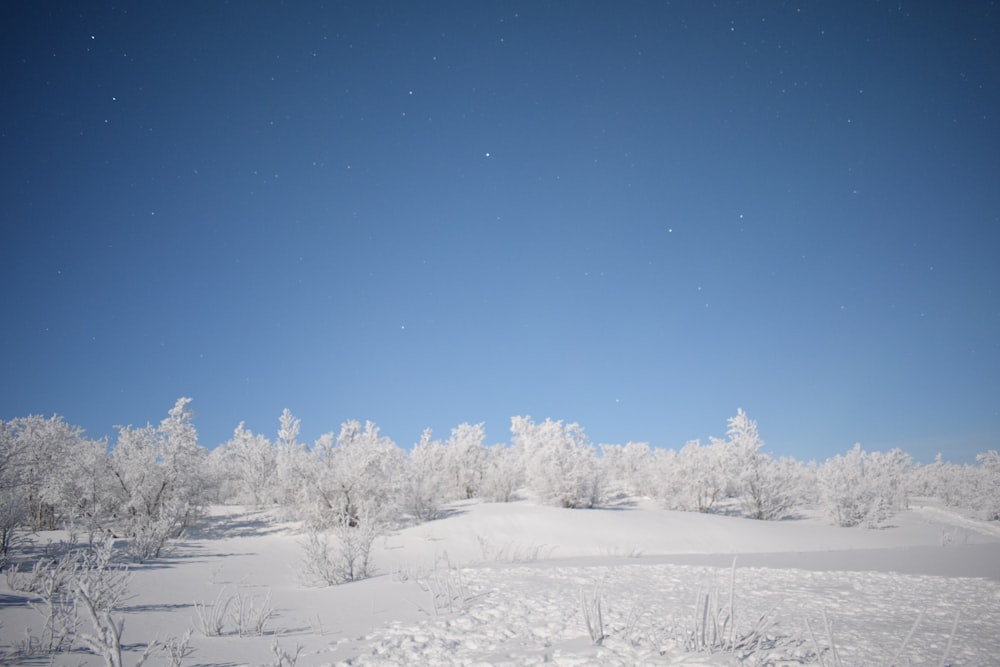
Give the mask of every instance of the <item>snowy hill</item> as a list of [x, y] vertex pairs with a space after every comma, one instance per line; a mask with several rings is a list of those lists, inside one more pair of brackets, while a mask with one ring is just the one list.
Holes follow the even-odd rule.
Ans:
[[[641, 499], [612, 509], [570, 510], [524, 502], [493, 504], [470, 501], [451, 505], [441, 519], [386, 533], [373, 546], [376, 577], [338, 586], [312, 589], [299, 581], [305, 534], [298, 524], [279, 521], [272, 513], [216, 506], [169, 557], [131, 568], [130, 595], [117, 612], [124, 620], [125, 664], [134, 664], [147, 642], [173, 640], [175, 647], [190, 628], [189, 655], [177, 661], [186, 665], [339, 664], [741, 664], [749, 664], [833, 660], [832, 646], [845, 666], [890, 660], [896, 654], [913, 664], [938, 664], [956, 627], [947, 658], [958, 664], [994, 664], [1000, 645], [995, 629], [1000, 613], [1000, 532], [995, 525], [965, 518], [934, 503], [917, 501], [884, 529], [836, 528], [816, 516], [776, 522], [663, 510]], [[37, 636], [44, 622], [25, 593], [12, 590], [7, 582], [0, 607], [4, 650], [14, 665], [28, 628]], [[99, 657], [80, 652], [56, 656], [56, 664], [102, 664]], [[220, 636], [206, 636], [206, 623], [225, 606]], [[714, 639], [704, 618], [725, 620], [724, 634]], [[172, 664], [159, 648], [151, 664]], [[765, 631], [753, 632], [760, 617], [767, 617]], [[756, 644], [739, 648], [740, 637]]]

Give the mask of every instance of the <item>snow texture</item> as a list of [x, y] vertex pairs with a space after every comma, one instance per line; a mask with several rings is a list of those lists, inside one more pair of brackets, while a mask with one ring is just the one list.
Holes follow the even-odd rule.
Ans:
[[[648, 501], [631, 501], [613, 509], [571, 510], [525, 501], [500, 504], [465, 501], [444, 506], [440, 519], [385, 534], [373, 546], [376, 577], [337, 586], [312, 589], [301, 584], [299, 566], [308, 529], [300, 522], [281, 522], [273, 512], [216, 506], [168, 556], [131, 567], [130, 596], [120, 609], [126, 664], [134, 664], [149, 641], [176, 641], [193, 628], [186, 665], [278, 665], [276, 650], [297, 658], [296, 665], [525, 665], [545, 663], [564, 665], [675, 665], [798, 664], [822, 658], [833, 665], [833, 648], [842, 665], [900, 664], [939, 665], [948, 648], [945, 665], [995, 665], [1000, 651], [1000, 528], [968, 517], [929, 500], [916, 499], [881, 530], [830, 526], [820, 511], [781, 523], [665, 510]], [[691, 651], [706, 598], [725, 613], [734, 610], [733, 636], [747, 636], [763, 614], [770, 619], [764, 645], [750, 655]], [[17, 657], [16, 647], [28, 628], [38, 632], [39, 616], [29, 605], [31, 596], [0, 582], [0, 651], [11, 664], [37, 664]], [[199, 616], [228, 600], [230, 605], [218, 637], [199, 631]], [[80, 650], [54, 656], [57, 665], [100, 665], [103, 658]], [[595, 643], [584, 613], [600, 602], [602, 638]], [[253, 609], [271, 608], [260, 632], [248, 632]], [[146, 664], [170, 664], [161, 650]]]

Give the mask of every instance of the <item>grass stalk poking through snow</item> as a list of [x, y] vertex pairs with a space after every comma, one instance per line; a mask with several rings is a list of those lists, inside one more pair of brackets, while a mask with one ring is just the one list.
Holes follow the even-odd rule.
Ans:
[[581, 608], [587, 630], [590, 637], [594, 645], [600, 646], [607, 636], [605, 632], [602, 611], [602, 605], [600, 592], [596, 587], [592, 594], [588, 596], [585, 591], [581, 591]]
[[694, 608], [693, 623], [686, 644], [688, 651], [703, 653], [730, 653], [742, 660], [761, 650], [789, 647], [797, 643], [787, 637], [773, 637], [770, 632], [775, 624], [772, 618], [774, 607], [767, 611], [747, 631], [737, 631], [736, 622], [735, 582], [736, 576], [736, 559], [734, 558], [730, 576], [728, 602], [724, 607], [719, 593], [708, 592], [699, 594]]

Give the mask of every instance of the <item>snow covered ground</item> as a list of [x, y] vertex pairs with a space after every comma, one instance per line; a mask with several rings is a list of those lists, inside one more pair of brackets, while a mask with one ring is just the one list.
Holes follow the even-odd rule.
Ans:
[[[297, 524], [280, 522], [269, 512], [216, 507], [166, 559], [132, 567], [131, 597], [123, 604], [125, 665], [133, 665], [147, 642], [181, 637], [192, 628], [187, 665], [268, 665], [299, 652], [296, 665], [363, 664], [398, 665], [650, 664], [719, 665], [741, 664], [737, 653], [691, 652], [712, 642], [711, 620], [734, 612], [735, 623], [719, 631], [720, 642], [749, 637], [762, 615], [769, 625], [745, 664], [796, 664], [821, 657], [826, 665], [929, 664], [1000, 665], [1000, 526], [972, 520], [931, 500], [917, 499], [883, 529], [837, 528], [815, 515], [779, 522], [762, 522], [727, 516], [666, 511], [642, 500], [600, 510], [567, 510], [524, 501], [507, 504], [456, 503], [438, 520], [389, 533], [375, 542], [374, 556], [378, 577], [334, 587], [310, 589], [299, 580], [304, 533]], [[28, 628], [37, 634], [43, 621], [24, 595], [0, 581], [0, 655], [11, 655]], [[234, 620], [227, 619], [221, 636], [205, 636], [199, 616], [222, 601], [274, 608], [261, 636], [239, 636]], [[77, 652], [30, 660], [8, 659], [13, 664], [100, 665], [100, 657]], [[159, 651], [146, 664], [172, 664]]]

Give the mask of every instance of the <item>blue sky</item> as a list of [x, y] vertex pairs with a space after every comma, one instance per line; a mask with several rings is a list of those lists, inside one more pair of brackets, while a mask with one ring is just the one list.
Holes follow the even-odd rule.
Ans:
[[535, 2], [427, 3], [4, 3], [0, 110], [0, 272], [0, 418], [57, 413], [99, 438], [115, 426], [160, 421], [178, 396], [191, 396], [204, 446], [226, 441], [238, 423], [273, 436], [283, 407], [300, 416], [307, 441], [349, 419], [370, 420], [405, 448], [428, 426], [442, 438], [460, 422], [485, 422], [490, 442], [506, 442], [512, 414], [580, 422], [594, 442], [645, 441], [668, 448], [723, 432], [739, 406], [757, 420], [770, 452], [822, 461], [860, 442], [867, 450], [901, 447], [924, 461], [939, 451], [959, 462], [1000, 444], [1000, 183], [1000, 10], [988, 3], [641, 3]]

